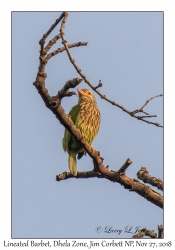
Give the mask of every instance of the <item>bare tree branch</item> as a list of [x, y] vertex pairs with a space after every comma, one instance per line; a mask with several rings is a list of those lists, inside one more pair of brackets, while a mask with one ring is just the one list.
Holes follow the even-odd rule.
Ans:
[[[137, 112], [133, 111], [132, 112], [128, 110], [119, 104], [111, 100], [104, 95], [99, 92], [100, 91], [96, 89], [98, 88], [94, 86], [93, 85], [86, 77], [82, 72], [81, 70], [76, 63], [74, 58], [73, 58], [71, 54], [66, 40], [64, 34], [65, 23], [68, 16], [68, 15], [67, 11], [64, 16], [63, 21], [61, 25], [60, 31], [62, 40], [62, 44], [63, 43], [69, 58], [71, 63], [72, 63], [76, 70], [79, 74], [90, 87], [103, 99], [104, 99], [113, 105], [114, 105], [121, 109], [125, 112], [132, 116], [133, 117], [139, 120], [141, 120], [149, 124], [155, 125], [155, 126], [159, 127], [163, 127], [158, 123], [149, 121], [144, 119], [145, 117], [140, 116], [136, 115]], [[143, 105], [142, 108], [147, 105], [148, 102], [157, 96], [153, 97], [152, 97], [148, 100], [147, 100], [146, 104]], [[154, 117], [156, 116], [150, 116], [146, 118]], [[139, 112], [143, 112], [144, 111], [139, 111]], [[161, 96], [163, 95], [158, 95]]]
[[54, 44], [58, 41], [56, 40], [59, 40], [61, 38], [61, 34], [57, 34], [59, 35], [56, 35], [53, 39], [49, 41], [48, 45], [44, 48], [44, 52], [45, 50], [46, 54], [53, 45]]
[[[33, 83], [37, 89], [42, 98], [45, 103], [46, 107], [50, 109], [55, 115], [62, 125], [74, 136], [76, 140], [80, 142], [86, 151], [88, 155], [92, 158], [94, 165], [94, 170], [89, 172], [79, 172], [76, 178], [85, 178], [92, 177], [105, 178], [111, 181], [120, 183], [125, 188], [135, 192], [154, 204], [162, 208], [163, 206], [163, 197], [158, 193], [153, 190], [148, 186], [147, 186], [135, 179], [130, 178], [124, 174], [126, 170], [132, 162], [129, 158], [118, 171], [113, 171], [108, 169], [109, 166], [104, 167], [103, 163], [103, 159], [97, 151], [87, 143], [80, 130], [75, 126], [70, 117], [70, 116], [65, 113], [61, 105], [61, 99], [66, 96], [71, 96], [75, 92], [68, 92], [69, 88], [73, 88], [79, 84], [83, 80], [79, 78], [75, 78], [66, 82], [62, 89], [58, 93], [56, 96], [50, 96], [46, 87], [45, 86], [45, 80], [47, 76], [45, 72], [45, 67], [48, 61], [45, 50], [44, 46], [45, 40], [48, 35], [59, 22], [63, 19], [61, 26], [61, 35], [64, 39], [62, 31], [67, 16], [66, 12], [63, 12], [60, 17], [56, 21], [47, 32], [40, 41], [41, 48], [40, 53], [40, 63], [38, 68], [38, 72], [36, 77], [36, 81]], [[56, 179], [62, 180], [71, 177], [70, 173], [64, 173]], [[69, 47], [63, 38], [65, 49], [69, 52]], [[49, 43], [49, 50], [54, 43], [51, 40]]]
[[85, 179], [95, 177], [102, 178], [101, 174], [93, 170], [91, 171], [77, 172], [77, 176], [75, 176], [70, 172], [63, 172], [63, 173], [56, 176], [56, 180], [58, 181], [65, 180], [70, 178], [74, 178], [74, 177], [78, 179], [83, 178], [87, 178]]
[[[101, 178], [105, 178], [113, 182], [117, 182], [124, 186], [125, 189], [129, 189], [129, 191], [133, 191], [137, 193], [159, 207], [163, 208], [163, 198], [160, 194], [153, 190], [148, 186], [147, 186], [140, 182], [136, 179], [133, 179], [125, 175], [125, 171], [129, 166], [129, 165], [133, 162], [129, 159], [128, 158], [121, 168], [117, 171], [109, 170], [101, 163], [100, 162], [98, 166], [96, 165], [96, 170], [95, 169], [90, 171], [79, 172], [78, 171], [77, 176], [75, 176], [69, 172], [63, 172], [63, 173], [56, 176], [56, 180], [59, 181], [71, 178], [77, 178], [75, 179], [86, 178], [90, 178], [94, 177]], [[102, 160], [98, 158], [99, 157], [100, 157], [98, 153], [96, 157], [95, 158], [97, 157], [97, 160], [94, 160], [94, 155], [97, 151], [90, 153], [88, 153], [90, 156], [95, 162], [97, 165], [97, 161], [101, 162], [99, 161]], [[89, 147], [88, 143], [87, 144]]]
[[142, 167], [137, 173], [137, 175], [138, 179], [142, 180], [145, 183], [147, 183], [158, 188], [159, 189], [163, 191], [163, 183], [161, 179], [159, 178], [158, 178], [151, 176], [145, 167]]
[[134, 114], [139, 113], [143, 113], [147, 115], [145, 116], [139, 116], [142, 118], [147, 118], [158, 117], [155, 115], [149, 115], [147, 112], [143, 111], [143, 108], [153, 99], [157, 97], [162, 97], [163, 95], [164, 94], [161, 94], [154, 96], [147, 100], [143, 106], [141, 108], [136, 110], [132, 112]]
[[[48, 60], [53, 56], [57, 55], [59, 53], [64, 51], [65, 49], [65, 47], [61, 47], [63, 48], [58, 48], [58, 49], [50, 53], [46, 56], [47, 61]], [[85, 46], [89, 43], [85, 42], [79, 42], [72, 44], [68, 44], [68, 48], [70, 48], [82, 46]]]
[[125, 174], [125, 172], [127, 169], [132, 163], [132, 161], [128, 158], [124, 164], [123, 165], [118, 171], [120, 174]]
[[58, 19], [56, 19], [55, 23], [52, 25], [46, 33], [46, 34], [43, 35], [43, 37], [39, 42], [39, 43], [41, 46], [41, 51], [43, 51], [44, 46], [46, 38], [47, 38], [52, 31], [62, 19], [64, 17], [65, 13], [66, 12], [63, 12]]
[[149, 236], [151, 238], [163, 238], [163, 226], [161, 225], [159, 226], [158, 224], [158, 237], [157, 234], [150, 230], [148, 230], [145, 228], [141, 229], [139, 233], [132, 236], [134, 237], [131, 238], [141, 238], [145, 236]]
[[132, 236], [134, 237], [131, 238], [141, 238], [145, 236], [149, 236], [151, 238], [157, 238], [157, 234], [150, 230], [146, 230], [146, 228], [142, 228], [144, 229], [141, 229], [139, 233]]
[[158, 238], [163, 238], [163, 226], [162, 225], [158, 225]]

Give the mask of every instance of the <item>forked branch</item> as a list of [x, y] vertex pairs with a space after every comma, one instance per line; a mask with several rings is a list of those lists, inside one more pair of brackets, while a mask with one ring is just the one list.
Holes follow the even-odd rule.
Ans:
[[[131, 178], [126, 175], [125, 174], [126, 169], [131, 165], [132, 161], [128, 158], [121, 168], [120, 167], [118, 171], [109, 170], [108, 168], [109, 166], [106, 167], [102, 164], [101, 159], [98, 152], [94, 150], [92, 153], [88, 152], [88, 153], [93, 160], [95, 164], [94, 170], [81, 172], [78, 171], [77, 176], [74, 176], [72, 173], [68, 172], [63, 172], [63, 173], [56, 176], [56, 180], [59, 181], [65, 180], [71, 178], [81, 179], [88, 178], [94, 178], [92, 177], [101, 178], [105, 178], [113, 182], [117, 182], [121, 184], [124, 188], [137, 193], [148, 200], [149, 201], [163, 209], [163, 198], [160, 194], [144, 184], [140, 182], [136, 179]], [[86, 150], [86, 146], [91, 146], [87, 143], [83, 144], [83, 145]], [[81, 138], [80, 141], [81, 143]]]
[[[113, 171], [103, 165], [103, 159], [96, 150], [91, 147], [84, 138], [80, 130], [75, 126], [70, 117], [70, 116], [65, 113], [61, 105], [61, 99], [66, 96], [70, 96], [76, 93], [72, 92], [69, 92], [69, 88], [74, 88], [83, 80], [79, 78], [75, 78], [66, 82], [62, 89], [54, 96], [50, 96], [47, 89], [45, 85], [45, 80], [47, 76], [45, 72], [45, 67], [48, 61], [52, 56], [47, 55], [48, 50], [51, 48], [54, 43], [54, 41], [60, 39], [60, 34], [62, 38], [64, 38], [62, 32], [63, 26], [67, 17], [67, 13], [63, 12], [61, 16], [60, 16], [46, 33], [40, 41], [41, 50], [40, 51], [40, 63], [37, 74], [35, 83], [33, 83], [44, 101], [46, 106], [52, 111], [60, 122], [82, 145], [88, 154], [92, 158], [94, 165], [94, 170], [86, 173], [86, 174], [79, 172], [76, 178], [83, 178], [92, 177], [105, 178], [111, 181], [120, 183], [125, 188], [135, 192], [154, 204], [162, 208], [163, 206], [163, 197], [158, 193], [153, 190], [148, 186], [147, 186], [135, 179], [130, 178], [124, 174], [126, 170], [132, 162], [128, 159], [118, 171]], [[62, 19], [61, 28], [61, 33], [55, 36], [53, 42], [52, 40], [44, 47], [46, 38]], [[57, 180], [65, 179], [71, 177], [69, 173], [63, 174], [58, 176]], [[65, 48], [68, 53], [69, 51], [70, 45], [63, 39]], [[64, 50], [55, 51], [53, 55], [56, 55]], [[80, 42], [78, 46], [82, 45]]]
[[149, 236], [151, 238], [163, 238], [162, 234], [163, 232], [163, 226], [162, 225], [158, 226], [158, 237], [156, 233], [150, 230], [148, 230], [145, 228], [144, 228], [139, 231], [140, 232], [132, 236], [134, 237], [131, 237], [136, 239], [139, 238], [143, 238], [145, 236]]

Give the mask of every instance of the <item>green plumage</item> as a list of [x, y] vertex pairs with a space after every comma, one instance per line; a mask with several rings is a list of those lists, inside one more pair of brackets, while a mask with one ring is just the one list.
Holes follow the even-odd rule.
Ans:
[[[96, 136], [99, 130], [100, 124], [100, 112], [97, 106], [95, 98], [90, 90], [86, 89], [77, 89], [79, 93], [79, 100], [78, 104], [73, 107], [69, 113], [73, 122], [77, 128], [81, 130], [84, 137], [89, 144], [91, 144]], [[84, 149], [78, 141], [65, 129], [63, 140], [63, 147], [64, 151], [67, 151], [69, 156], [68, 159], [69, 168], [72, 173], [76, 176], [77, 175], [76, 156], [78, 153], [80, 159], [83, 155]]]

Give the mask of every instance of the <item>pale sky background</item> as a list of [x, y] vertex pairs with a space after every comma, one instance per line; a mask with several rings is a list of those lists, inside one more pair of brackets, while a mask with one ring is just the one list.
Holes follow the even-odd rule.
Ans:
[[[157, 249], [159, 249], [159, 242], [166, 242], [170, 241], [174, 243], [174, 230], [172, 221], [174, 214], [175, 207], [173, 202], [173, 193], [174, 174], [175, 174], [173, 165], [174, 159], [174, 130], [175, 124], [174, 113], [174, 109], [175, 101], [174, 103], [175, 90], [174, 86], [175, 78], [175, 73], [174, 69], [175, 61], [174, 62], [175, 54], [174, 46], [175, 42], [175, 34], [174, 25], [175, 21], [174, 8], [174, 0], [168, 0], [170, 1], [162, 0], [156, 1], [146, 0], [140, 1], [136, 0], [108, 1], [101, 1], [99, 6], [98, 1], [90, 0], [85, 2], [73, 0], [75, 1], [70, 0], [58, 2], [59, 1], [51, 0], [49, 3], [47, 2], [33, 1], [27, 1], [9, 0], [7, 1], [0, 1], [0, 25], [1, 37], [0, 41], [1, 49], [1, 79], [0, 84], [1, 88], [0, 95], [0, 112], [1, 116], [0, 131], [0, 150], [1, 154], [0, 161], [0, 196], [1, 200], [0, 211], [0, 248], [4, 250], [4, 240], [7, 242], [19, 242], [21, 239], [11, 239], [11, 211], [12, 207], [11, 200], [11, 86], [15, 85], [17, 86], [14, 82], [18, 82], [15, 77], [13, 81], [11, 81], [11, 74], [11, 11], [22, 11], [26, 11], [31, 10], [36, 11], [71, 10], [86, 10], [109, 11], [113, 10], [120, 11], [128, 11], [135, 10], [139, 11], [143, 10], [152, 11], [164, 11], [164, 79], [164, 128], [164, 172], [165, 192], [164, 190], [165, 198], [164, 196], [165, 202], [164, 206], [165, 208], [164, 216], [165, 230], [165, 240], [150, 240], [157, 243]], [[36, 184], [36, 179], [38, 179], [37, 184], [41, 184], [42, 179], [39, 173], [43, 173], [42, 178], [44, 175], [43, 185], [41, 186], [47, 187], [52, 185], [48, 184], [48, 178], [49, 176], [49, 183], [55, 184], [53, 190], [61, 190], [60, 188], [55, 182], [55, 175], [60, 172], [61, 165], [64, 172], [68, 166], [64, 162], [68, 160], [66, 154], [63, 154], [65, 158], [63, 164], [58, 164], [54, 159], [54, 166], [49, 163], [47, 167], [48, 171], [46, 173], [46, 167], [41, 171], [38, 169], [41, 165], [37, 166], [36, 161], [34, 165], [30, 164], [22, 165], [22, 161], [19, 159], [18, 164], [14, 164], [20, 166], [21, 164], [18, 176], [19, 177], [16, 181], [16, 186], [18, 185], [20, 189], [24, 189], [25, 194], [21, 195], [21, 191], [19, 193], [15, 192], [17, 209], [20, 209], [17, 217], [16, 218], [16, 232], [20, 233], [19, 237], [24, 237], [20, 232], [26, 232], [27, 228], [28, 228], [30, 232], [33, 231], [32, 237], [36, 237], [36, 232], [40, 231], [44, 229], [48, 231], [55, 231], [59, 228], [59, 232], [55, 237], [59, 237], [61, 231], [67, 235], [67, 231], [72, 231], [69, 228], [70, 225], [74, 225], [71, 220], [68, 226], [63, 226], [66, 220], [70, 220], [67, 211], [63, 212], [64, 216], [64, 222], [60, 224], [60, 218], [63, 218], [57, 205], [58, 201], [57, 194], [56, 196], [53, 191], [51, 196], [55, 195], [55, 200], [53, 197], [52, 200], [51, 205], [57, 204], [49, 207], [47, 211], [51, 211], [50, 213], [46, 212], [46, 206], [50, 199], [50, 198], [44, 203], [41, 204], [41, 199], [40, 195], [45, 193], [38, 189], [37, 190], [36, 194], [34, 194], [34, 191], [30, 192], [32, 185]], [[99, 191], [96, 197], [97, 201], [96, 201], [94, 207], [99, 199], [98, 197], [102, 197], [103, 203], [99, 211], [99, 208], [97, 212], [97, 206], [92, 208], [93, 212], [90, 219], [88, 223], [84, 223], [83, 231], [88, 226], [86, 225], [90, 225], [92, 230], [87, 230], [95, 234], [92, 219], [92, 215], [94, 219], [96, 225], [97, 218], [96, 214], [105, 212], [98, 220], [100, 225], [104, 227], [107, 224], [111, 226], [115, 229], [120, 228], [124, 230], [125, 221], [128, 224], [134, 222], [132, 226], [138, 225], [152, 227], [152, 223], [155, 229], [157, 228], [157, 224], [159, 224], [162, 217], [162, 211], [160, 214], [160, 209], [151, 204], [146, 203], [142, 203], [145, 200], [141, 197], [138, 197], [137, 194], [132, 194], [125, 190], [118, 184], [114, 183], [110, 183], [106, 180], [104, 180], [106, 185], [110, 184], [108, 193], [112, 196], [114, 194], [112, 202], [106, 204], [109, 199], [109, 195], [99, 196]], [[39, 47], [38, 42], [42, 35], [46, 31], [59, 15], [59, 12], [54, 18], [53, 15], [49, 18], [47, 13], [43, 13], [42, 15], [46, 14], [45, 21], [43, 17], [38, 18], [40, 13], [34, 13], [38, 15], [34, 20], [31, 18], [27, 23], [25, 18], [20, 24], [26, 27], [28, 22], [30, 29], [31, 33], [27, 32], [23, 27], [23, 34], [20, 34], [20, 29], [18, 39], [20, 42], [16, 40], [19, 43], [18, 48], [18, 59], [16, 55], [16, 60], [18, 64], [15, 69], [18, 75], [21, 75], [20, 79], [20, 86], [18, 89], [20, 98], [23, 92], [26, 98], [27, 96], [27, 92], [24, 93], [24, 89], [30, 89], [30, 98], [32, 95], [32, 100], [38, 102], [36, 106], [37, 107], [39, 102], [42, 108], [43, 120], [48, 122], [48, 119], [46, 120], [46, 111], [48, 115], [50, 111], [46, 109], [43, 102], [35, 89], [32, 85], [32, 83], [35, 79], [38, 65]], [[155, 165], [158, 166], [157, 160], [161, 160], [161, 153], [156, 157], [151, 162], [150, 167], [144, 160], [144, 164], [141, 159], [137, 165], [136, 162], [141, 152], [143, 152], [139, 147], [139, 153], [138, 153], [133, 159], [133, 154], [130, 153], [133, 144], [131, 144], [130, 149], [128, 153], [124, 151], [124, 156], [120, 161], [118, 158], [123, 150], [120, 150], [120, 154], [117, 154], [117, 149], [116, 151], [114, 159], [110, 165], [110, 169], [118, 169], [124, 161], [129, 155], [133, 162], [127, 173], [130, 176], [136, 176], [136, 173], [142, 164], [146, 166], [151, 174], [155, 169]], [[60, 135], [55, 135], [58, 139], [54, 148], [58, 149], [58, 145], [61, 148], [60, 142], [63, 134], [63, 129], [59, 123], [52, 114], [49, 119], [53, 120], [52, 121], [52, 127], [55, 120], [55, 131], [59, 132], [59, 128], [62, 131]], [[29, 35], [34, 36], [34, 31], [38, 25], [35, 37], [32, 41], [25, 49], [25, 61], [20, 62], [20, 54], [22, 50], [24, 54], [24, 49], [27, 39], [26, 39]], [[95, 39], [93, 39], [93, 44], [90, 40], [90, 37], [88, 37], [89, 45], [86, 47], [71, 50], [76, 60], [80, 49], [84, 54], [90, 46], [94, 45]], [[127, 117], [129, 116], [116, 108], [115, 109], [116, 114], [120, 115], [120, 120], [124, 123], [125, 119], [129, 119], [128, 120], [131, 125], [133, 118]], [[110, 81], [104, 82], [103, 71], [100, 70], [100, 74], [96, 74], [96, 79], [102, 79], [103, 83], [102, 93], [107, 93], [104, 89], [107, 83], [111, 85], [114, 81]], [[53, 226], [50, 219], [50, 225], [47, 230], [48, 220], [44, 222], [43, 216], [43, 212], [46, 219], [51, 212], [52, 206], [54, 209], [54, 222]], [[154, 104], [157, 103], [158, 107], [155, 112], [158, 116], [157, 120], [158, 122], [162, 115], [162, 111], [160, 108], [161, 100], [154, 99]], [[87, 72], [93, 61], [95, 57], [90, 53], [87, 54], [89, 59], [89, 56], [93, 56], [93, 60], [91, 60], [91, 64], [88, 64], [88, 67], [83, 68], [84, 72], [91, 81], [93, 80], [91, 75]], [[64, 101], [64, 109], [68, 112], [70, 107], [77, 102], [77, 98], [75, 96], [74, 99], [70, 98], [69, 103], [69, 108], [66, 108], [66, 104]], [[62, 79], [54, 84], [56, 88], [52, 93], [55, 93], [63, 85], [65, 80]], [[132, 203], [127, 202], [127, 206], [123, 206], [122, 212], [121, 210], [122, 204], [125, 200], [120, 198], [129, 199], [130, 195], [134, 196], [134, 201], [132, 198]], [[53, 84], [49, 79], [55, 70], [53, 70], [52, 73], [49, 73], [46, 83], [50, 91]], [[91, 161], [89, 161], [86, 166], [80, 162], [78, 163], [81, 169], [83, 168], [87, 169], [87, 168], [91, 169]], [[105, 152], [101, 154], [105, 157], [105, 163], [108, 164], [110, 159], [112, 155], [111, 152], [108, 157]], [[127, 104], [127, 98], [122, 99], [122, 104], [126, 107], [130, 108], [131, 102]], [[115, 35], [114, 30], [114, 24], [110, 24], [107, 28], [111, 30], [111, 34]], [[94, 146], [102, 152], [101, 147], [97, 146], [99, 135], [94, 142]], [[100, 236], [105, 238], [110, 237], [116, 238], [118, 237], [114, 234], [108, 236], [108, 234], [104, 234]], [[26, 170], [30, 175], [31, 179], [29, 179], [27, 175], [22, 174], [21, 168]], [[54, 67], [55, 63], [51, 60], [48, 66], [47, 64], [47, 73], [49, 72], [48, 68], [50, 64], [51, 69]], [[110, 57], [115, 55], [119, 55], [119, 48], [115, 47], [114, 50], [117, 51], [114, 55], [110, 52]], [[151, 113], [153, 112], [153, 102], [149, 104], [152, 106], [147, 106], [146, 110], [150, 109]], [[141, 100], [139, 103], [139, 108], [144, 101], [143, 91], [142, 90]], [[24, 72], [21, 71], [21, 65], [26, 63], [26, 71]], [[108, 76], [112, 74], [109, 68], [110, 64], [105, 72]], [[21, 106], [26, 104], [21, 102], [18, 107], [18, 113], [22, 112], [21, 111]], [[78, 40], [77, 34], [75, 39], [71, 34], [71, 43]], [[162, 161], [159, 170], [159, 174], [154, 174], [157, 175], [162, 176]], [[18, 130], [18, 138], [21, 142], [21, 137], [23, 136], [22, 129], [20, 134]], [[69, 17], [67, 24], [67, 30], [68, 28], [68, 24], [72, 24], [72, 17]], [[115, 97], [115, 101], [119, 102], [119, 98], [124, 91], [120, 91], [120, 96]], [[100, 107], [104, 101], [98, 98], [97, 100]], [[82, 29], [79, 33], [81, 33], [79, 40], [83, 42], [84, 36], [82, 38]], [[51, 130], [49, 128], [46, 130], [46, 134], [50, 134]], [[53, 136], [51, 141], [49, 151], [47, 152], [51, 152], [51, 142], [53, 145]], [[124, 82], [124, 86], [128, 86], [130, 81]], [[139, 128], [143, 128], [147, 124], [140, 124]], [[100, 28], [97, 30], [99, 34], [99, 32], [103, 27], [99, 23]], [[105, 38], [106, 30], [104, 30], [103, 38], [100, 42]], [[133, 207], [133, 201], [137, 202], [137, 206]], [[78, 76], [75, 70], [72, 77]], [[132, 96], [136, 92], [135, 87], [132, 91]], [[32, 134], [29, 128], [28, 131], [31, 139]], [[66, 64], [72, 68], [69, 63], [66, 58]], [[147, 125], [150, 134], [151, 125]], [[27, 150], [26, 144], [26, 140], [22, 140]], [[160, 87], [161, 81], [159, 87], [156, 87], [156, 94]], [[24, 152], [23, 147], [19, 145], [21, 148], [21, 153]], [[81, 242], [87, 242], [90, 240], [85, 240], [81, 239]], [[26, 178], [26, 183], [23, 179], [22, 185], [21, 182], [22, 178]], [[108, 96], [112, 98], [112, 90]], [[29, 233], [25, 233], [25, 237], [29, 237]], [[79, 28], [83, 21], [79, 22], [78, 23]], [[31, 51], [31, 47], [36, 48], [36, 51], [32, 50]], [[110, 109], [111, 111], [111, 106], [107, 103], [106, 104]], [[32, 141], [37, 142], [38, 140], [32, 138]], [[28, 59], [32, 54], [32, 63], [31, 61], [31, 57], [29, 61]], [[152, 93], [150, 89], [147, 97]], [[25, 87], [22, 92], [22, 83]], [[24, 122], [26, 120], [21, 118], [21, 122]], [[19, 154], [21, 158], [26, 155]], [[155, 217], [159, 211], [158, 219]], [[19, 23], [22, 18], [17, 18]], [[36, 65], [34, 66], [35, 70], [32, 67], [34, 62]], [[90, 204], [94, 204], [90, 199], [89, 201]], [[21, 42], [21, 36], [23, 36], [23, 42]], [[30, 78], [28, 72], [32, 72]], [[61, 73], [61, 79], [65, 74]], [[135, 125], [136, 124], [143, 122], [136, 121]], [[125, 148], [128, 144], [128, 140], [125, 144]], [[144, 208], [142, 215], [140, 210]], [[126, 233], [124, 233], [123, 237], [127, 237]], [[32, 167], [33, 167], [39, 172], [34, 171]], [[88, 31], [90, 27], [93, 25], [88, 25]], [[112, 184], [114, 187], [111, 191], [111, 186]], [[41, 22], [43, 22], [43, 27], [41, 27]], [[117, 75], [122, 72], [117, 71]], [[96, 239], [96, 243], [101, 241]], [[38, 249], [43, 249], [43, 247], [38, 247]], [[59, 156], [58, 151], [56, 152], [57, 156]], [[43, 222], [38, 223], [39, 219]], [[70, 76], [64, 78], [67, 80]], [[29, 119], [29, 123], [31, 124], [31, 119]], [[119, 200], [116, 203], [117, 196]], [[148, 242], [143, 239], [142, 242]], [[39, 213], [37, 206], [40, 208]], [[138, 213], [139, 211], [139, 217], [137, 220]], [[102, 61], [98, 60], [98, 64]], [[132, 103], [135, 98], [133, 96]], [[128, 137], [128, 133], [124, 138]], [[64, 183], [64, 191], [66, 185]], [[66, 198], [70, 200], [70, 196]], [[105, 211], [104, 207], [108, 207]], [[111, 242], [110, 238], [107, 242]], [[97, 19], [97, 24], [100, 21]], [[28, 157], [28, 162], [31, 158]], [[87, 184], [88, 188], [91, 185]], [[123, 49], [121, 45], [120, 50]], [[120, 70], [125, 67], [122, 66]], [[120, 83], [115, 81], [118, 85]], [[152, 129], [159, 129], [155, 127]], [[54, 157], [52, 156], [49, 160], [50, 160]], [[33, 180], [35, 176], [35, 183]], [[129, 206], [131, 210], [127, 209]], [[147, 210], [148, 207], [152, 209]], [[40, 215], [41, 211], [42, 213], [41, 218]], [[78, 234], [80, 230], [78, 227]], [[137, 136], [133, 139], [136, 140]], [[88, 157], [84, 160], [87, 161]], [[19, 220], [19, 227], [18, 224], [18, 218]], [[49, 234], [46, 233], [48, 238]], [[69, 34], [71, 32], [69, 28]], [[81, 60], [84, 62], [84, 58]], [[61, 61], [59, 58], [59, 64]], [[82, 61], [80, 66], [82, 67]], [[58, 79], [58, 73], [56, 77]], [[123, 75], [121, 79], [123, 81]], [[134, 105], [134, 109], [137, 105]], [[16, 115], [16, 119], [20, 119], [17, 117]], [[41, 141], [41, 135], [39, 140]], [[102, 138], [100, 135], [100, 141]], [[64, 202], [67, 201], [64, 198]], [[17, 204], [18, 200], [20, 204]], [[21, 226], [23, 222], [24, 226]], [[131, 237], [130, 233], [128, 237]], [[22, 241], [26, 241], [24, 238]], [[52, 245], [52, 240], [50, 240], [50, 241]], [[19, 249], [16, 246], [15, 249]], [[110, 249], [114, 247], [108, 247]], [[107, 18], [105, 21], [108, 22]], [[110, 46], [107, 47], [109, 50]], [[104, 60], [102, 63], [105, 64]], [[71, 105], [70, 101], [73, 102]], [[149, 148], [152, 144], [150, 143]], [[97, 37], [97, 32], [95, 34]], [[98, 50], [100, 49], [98, 45]], [[20, 113], [23, 115], [25, 113]], [[42, 128], [44, 123], [42, 123]], [[120, 135], [118, 132], [118, 137]], [[37, 134], [38, 139], [39, 134]], [[143, 146], [143, 141], [141, 145]], [[59, 151], [62, 153], [64, 151]], [[44, 165], [42, 163], [42, 168]], [[107, 191], [107, 186], [105, 188]], [[80, 211], [78, 209], [77, 213]], [[23, 218], [25, 220], [22, 222]], [[76, 222], [77, 225], [78, 218]], [[92, 70], [89, 71], [92, 73]], [[63, 186], [63, 183], [60, 184]], [[95, 189], [92, 191], [95, 192]], [[40, 207], [37, 205], [40, 204]], [[125, 210], [125, 215], [124, 212], [124, 208]], [[110, 218], [113, 216], [113, 219]], [[67, 227], [67, 230], [64, 228]], [[93, 82], [94, 84], [97, 82]], [[31, 95], [32, 89], [33, 91]], [[23, 127], [22, 125], [19, 127]], [[143, 131], [145, 132], [145, 128]], [[47, 178], [46, 174], [48, 174]], [[102, 182], [98, 182], [99, 184]], [[145, 205], [145, 209], [143, 205]], [[41, 240], [37, 240], [38, 242]], [[120, 59], [121, 62], [121, 56]], [[157, 145], [156, 148], [157, 151]], [[81, 187], [82, 190], [82, 184]]]
[[[33, 84], [35, 80], [39, 62], [38, 58], [40, 47], [38, 43], [43, 35], [59, 16], [62, 12], [13, 12], [12, 17], [12, 238], [129, 238], [133, 235], [125, 232], [126, 226], [145, 228], [157, 231], [157, 225], [163, 224], [163, 210], [149, 202], [137, 194], [124, 189], [120, 184], [111, 182], [105, 179], [71, 179], [59, 182], [55, 181], [55, 176], [64, 171], [68, 171], [67, 157], [62, 148], [62, 140], [64, 128], [49, 109], [45, 107], [44, 103]], [[88, 42], [88, 46], [71, 49], [71, 53], [87, 78], [96, 86], [100, 78], [104, 86], [99, 90], [108, 97], [132, 111], [142, 106], [146, 100], [155, 95], [163, 93], [163, 12], [70, 12], [66, 23], [65, 34], [68, 44], [81, 41]], [[105, 157], [104, 164], [113, 170], [118, 170], [129, 157], [133, 162], [125, 174], [132, 178], [136, 178], [136, 173], [144, 165], [152, 176], [163, 179], [163, 129], [132, 118], [121, 110], [111, 105], [96, 95], [97, 102], [101, 112], [101, 125], [99, 133], [92, 145]], [[55, 95], [66, 81], [79, 76], [69, 60], [67, 54], [64, 52], [52, 58], [46, 66], [47, 79], [46, 85], [51, 95]], [[163, 124], [163, 98], [159, 97], [151, 101], [145, 108], [145, 112], [158, 115], [152, 120]], [[78, 170], [82, 171], [91, 170], [93, 166], [90, 157], [87, 156], [78, 161]], [[78, 100], [76, 96], [62, 100], [62, 105], [67, 113]], [[114, 229], [123, 230], [121, 234], [103, 232], [107, 225]], [[59, 30], [59, 25], [48, 38], [47, 43]], [[95, 230], [100, 225], [104, 230], [98, 234]], [[62, 47], [60, 40], [53, 48]], [[79, 85], [80, 88], [88, 87], [84, 82]]]

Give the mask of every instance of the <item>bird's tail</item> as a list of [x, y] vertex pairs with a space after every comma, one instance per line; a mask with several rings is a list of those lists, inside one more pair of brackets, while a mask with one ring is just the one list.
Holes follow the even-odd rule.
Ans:
[[68, 160], [70, 172], [75, 176], [77, 175], [77, 171], [76, 160], [76, 153], [72, 152], [69, 152], [69, 156]]

